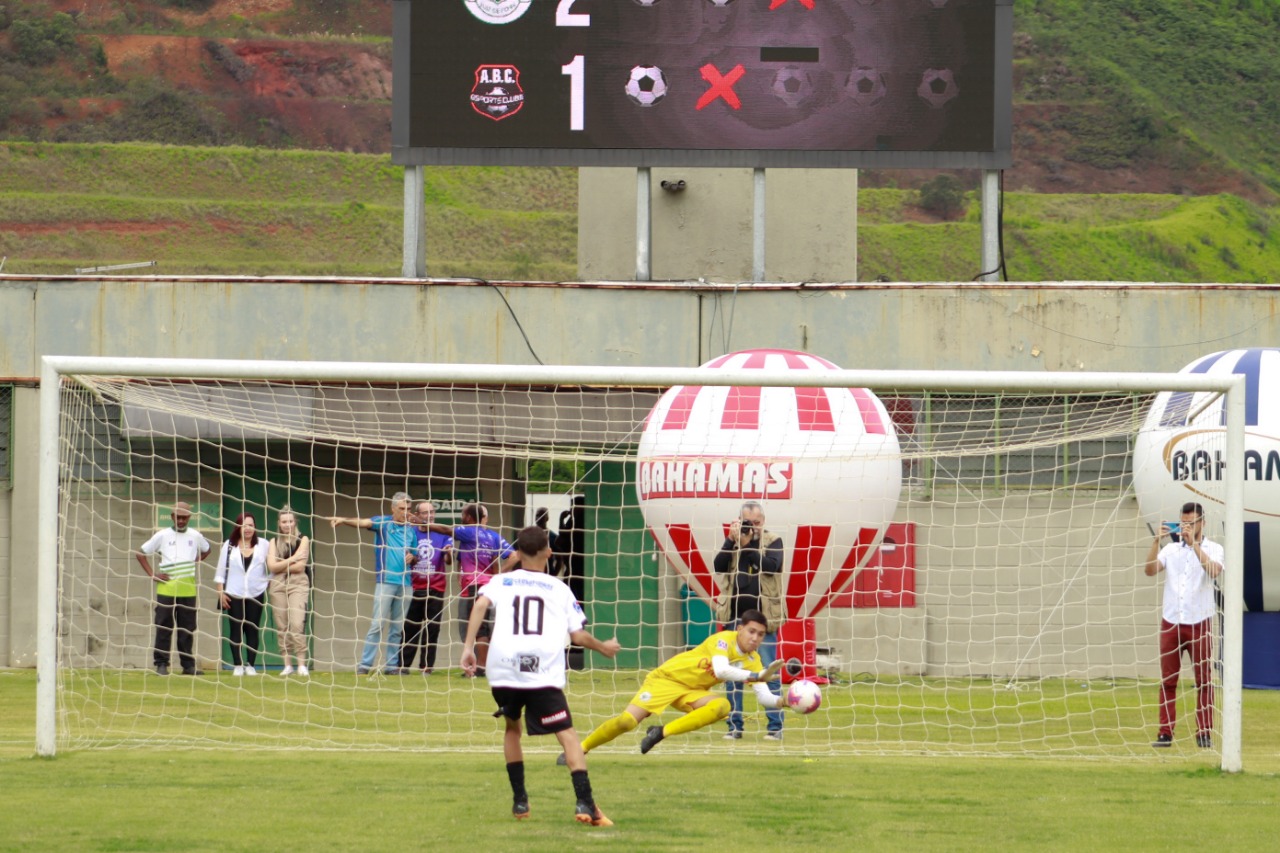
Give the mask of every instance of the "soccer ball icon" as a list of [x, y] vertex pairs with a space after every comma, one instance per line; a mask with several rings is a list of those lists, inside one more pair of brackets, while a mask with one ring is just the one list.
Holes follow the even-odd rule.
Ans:
[[634, 0], [635, 3], [642, 6], [649, 7], [654, 6], [661, 1], [659, 0]]
[[797, 107], [813, 95], [814, 87], [809, 72], [794, 66], [788, 66], [776, 71], [772, 85], [773, 94], [789, 107]]
[[652, 107], [662, 100], [668, 92], [668, 86], [661, 68], [654, 66], [634, 66], [631, 71], [629, 79], [625, 85], [625, 93], [633, 102], [642, 107]]
[[935, 108], [939, 108], [955, 97], [958, 93], [958, 88], [954, 80], [953, 73], [950, 69], [930, 69], [923, 71], [921, 82], [917, 90], [917, 94]]
[[822, 698], [820, 689], [815, 682], [805, 679], [792, 682], [785, 693], [785, 702], [792, 710], [802, 714], [808, 714], [820, 708]]
[[883, 73], [876, 68], [866, 67], [857, 67], [850, 73], [846, 87], [846, 91], [855, 102], [863, 106], [873, 106], [881, 102], [887, 93], [887, 86]]
[[712, 5], [718, 7], [725, 7], [735, 2], [735, 0], [710, 0]]

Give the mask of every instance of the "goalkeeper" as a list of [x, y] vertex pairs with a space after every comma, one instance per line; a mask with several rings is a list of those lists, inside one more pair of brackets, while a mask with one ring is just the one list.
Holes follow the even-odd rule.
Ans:
[[[664, 726], [650, 726], [641, 742], [640, 751], [645, 754], [666, 737], [688, 733], [725, 719], [730, 714], [730, 703], [724, 696], [710, 692], [718, 684], [729, 681], [752, 684], [761, 705], [770, 710], [786, 706], [782, 698], [770, 691], [766, 683], [776, 677], [784, 664], [780, 659], [765, 669], [757, 651], [767, 631], [766, 617], [759, 610], [747, 610], [741, 615], [737, 629], [716, 633], [691, 650], [675, 655], [649, 674], [638, 692], [621, 714], [603, 723], [582, 741], [584, 754], [634, 729], [651, 714], [660, 714], [670, 705], [685, 714]], [[557, 763], [564, 764], [563, 754]]]

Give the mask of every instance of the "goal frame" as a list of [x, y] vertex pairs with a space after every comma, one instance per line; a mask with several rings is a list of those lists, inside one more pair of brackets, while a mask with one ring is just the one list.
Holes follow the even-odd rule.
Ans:
[[201, 380], [246, 380], [387, 382], [668, 387], [679, 385], [778, 387], [862, 387], [873, 391], [909, 387], [927, 391], [1062, 392], [1206, 392], [1225, 396], [1226, 421], [1224, 497], [1226, 567], [1224, 581], [1221, 769], [1230, 773], [1242, 771], [1243, 504], [1246, 377], [1235, 375], [1068, 372], [843, 370], [816, 372], [660, 367], [502, 365], [490, 364], [434, 364], [51, 356], [42, 357], [39, 405], [38, 477], [36, 754], [53, 757], [57, 748], [58, 539], [60, 412], [62, 378], [69, 375], [106, 375], [138, 378], [167, 376]]

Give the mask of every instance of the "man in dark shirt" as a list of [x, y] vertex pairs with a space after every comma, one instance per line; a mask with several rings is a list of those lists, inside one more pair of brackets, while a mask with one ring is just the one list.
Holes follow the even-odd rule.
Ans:
[[[765, 668], [777, 658], [777, 632], [784, 620], [782, 574], [784, 557], [782, 538], [766, 530], [764, 510], [758, 502], [748, 501], [742, 505], [739, 518], [731, 523], [729, 534], [714, 561], [720, 592], [715, 602], [717, 619], [722, 625], [731, 626], [748, 610], [759, 610], [767, 619], [767, 632], [758, 650]], [[726, 688], [732, 709], [728, 721], [729, 730], [726, 739], [741, 739], [743, 730], [742, 686], [734, 682], [726, 682]], [[768, 711], [766, 740], [782, 740], [783, 715], [782, 711]], [[768, 685], [776, 694], [781, 686], [775, 682]]]

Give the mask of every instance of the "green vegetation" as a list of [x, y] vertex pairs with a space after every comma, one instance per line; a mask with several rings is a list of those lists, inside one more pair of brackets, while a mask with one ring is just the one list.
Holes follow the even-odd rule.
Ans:
[[1280, 4], [1269, 0], [1015, 0], [1015, 26], [1018, 31], [1018, 102], [1068, 106], [1049, 124], [1070, 136], [1064, 157], [1106, 170], [1145, 161], [1187, 171], [1209, 163], [1258, 179], [1273, 192], [1280, 192]]
[[[159, 274], [398, 276], [401, 264], [403, 171], [385, 157], [319, 152], [142, 145], [12, 143], [0, 146], [0, 167], [8, 182], [0, 200], [0, 254], [9, 256], [6, 273], [67, 273], [77, 267], [157, 259]], [[1232, 196], [1090, 195], [1007, 193], [1003, 215], [1009, 276], [1016, 280], [1114, 280], [1190, 282], [1267, 282], [1280, 280], [1280, 234], [1273, 225], [1274, 211]], [[570, 280], [576, 277], [577, 179], [574, 169], [429, 168], [426, 184], [429, 274], [494, 279]], [[919, 223], [921, 194], [910, 190], [866, 189], [860, 193], [859, 264], [863, 281], [883, 275], [894, 281], [968, 280], [978, 273], [980, 226], [975, 198], [964, 193], [960, 219], [942, 223]]]
[[[1193, 845], [1240, 851], [1273, 848], [1280, 750], [1280, 693], [1244, 692], [1244, 774], [1223, 775], [1206, 756], [1183, 750], [1118, 762], [912, 756], [810, 757], [796, 743], [724, 742], [710, 733], [689, 735], [710, 744], [710, 755], [678, 754], [675, 740], [642, 757], [633, 738], [589, 757], [593, 791], [617, 826], [600, 830], [573, 825], [571, 790], [563, 768], [555, 767], [547, 737], [527, 742], [526, 771], [533, 815], [520, 823], [509, 818], [509, 789], [486, 688], [458, 679], [385, 679], [357, 689], [365, 706], [360, 714], [332, 722], [360, 725], [430, 688], [441, 702], [476, 702], [472, 725], [493, 727], [496, 736], [459, 744], [454, 752], [252, 750], [232, 746], [61, 751], [52, 761], [32, 758], [35, 676], [31, 671], [0, 671], [0, 778], [4, 779], [6, 818], [0, 850], [299, 850], [316, 851], [432, 849], [682, 851], [729, 845], [749, 851], [791, 847], [927, 851], [1008, 849], [1130, 851]], [[271, 675], [239, 688], [227, 676], [202, 678], [200, 685], [174, 678], [167, 713], [177, 722], [186, 705], [181, 693], [197, 689], [223, 703], [259, 707], [251, 696], [284, 693], [283, 680]], [[577, 674], [570, 688], [579, 730], [588, 728], [605, 710], [584, 704]], [[311, 679], [325, 698], [353, 692], [354, 681], [321, 675]], [[323, 717], [298, 705], [299, 720]]]
[[[6, 273], [67, 273], [77, 267], [157, 259], [159, 274], [335, 275], [392, 276], [401, 273], [403, 170], [378, 156], [236, 148], [187, 148], [136, 144], [110, 145], [16, 143], [0, 146], [0, 169], [6, 174], [6, 192], [0, 195], [0, 255], [9, 255]], [[510, 169], [480, 167], [429, 169], [426, 191], [429, 273], [436, 276], [554, 280], [572, 279], [576, 273], [576, 171], [565, 169]]]

